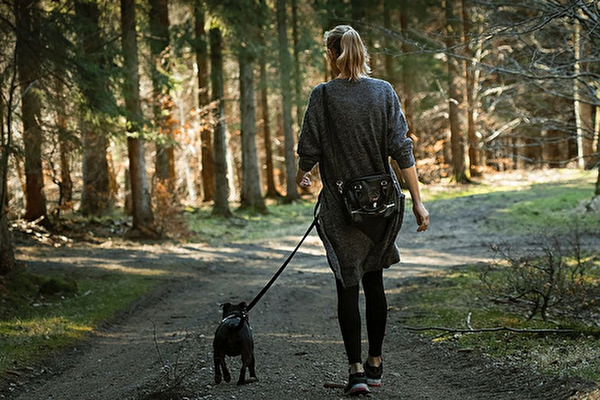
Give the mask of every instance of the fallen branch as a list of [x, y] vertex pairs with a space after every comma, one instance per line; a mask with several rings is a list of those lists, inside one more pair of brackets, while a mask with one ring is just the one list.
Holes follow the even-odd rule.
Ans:
[[522, 329], [507, 327], [482, 328], [478, 329], [457, 329], [442, 327], [413, 327], [407, 326], [402, 328], [414, 332], [424, 331], [428, 331], [432, 330], [437, 331], [442, 331], [446, 333], [476, 333], [493, 332], [506, 331], [518, 333], [528, 333], [551, 334], [559, 334], [572, 333], [576, 332], [572, 329]]

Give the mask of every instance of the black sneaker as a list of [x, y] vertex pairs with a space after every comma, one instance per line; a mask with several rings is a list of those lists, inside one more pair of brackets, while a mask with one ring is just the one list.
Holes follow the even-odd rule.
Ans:
[[365, 374], [368, 386], [373, 387], [378, 387], [382, 386], [383, 363], [376, 367], [370, 366], [367, 361], [363, 363]]
[[370, 393], [366, 378], [365, 373], [357, 373], [349, 375], [348, 383], [344, 391], [344, 395], [357, 396], [362, 394], [366, 394]]

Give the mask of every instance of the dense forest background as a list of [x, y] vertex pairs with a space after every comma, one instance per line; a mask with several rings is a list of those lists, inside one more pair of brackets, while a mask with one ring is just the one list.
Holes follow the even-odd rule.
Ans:
[[[300, 195], [294, 181], [296, 169], [295, 145], [307, 99], [312, 87], [331, 78], [325, 58], [323, 33], [338, 24], [350, 24], [360, 32], [370, 52], [373, 76], [390, 81], [400, 96], [414, 142], [420, 179], [428, 183], [446, 178], [467, 183], [484, 174], [516, 168], [599, 168], [600, 101], [600, 3], [586, 0], [455, 0], [206, 0], [16, 0], [0, 2], [0, 183], [0, 275], [12, 270], [14, 262], [9, 230], [10, 221], [21, 218], [50, 228], [75, 215], [104, 216], [122, 207], [132, 218], [130, 236], [155, 238], [167, 234], [184, 205], [210, 204], [216, 214], [230, 216], [232, 204], [265, 212], [265, 197], [294, 202]], [[600, 195], [600, 174], [595, 194]]]

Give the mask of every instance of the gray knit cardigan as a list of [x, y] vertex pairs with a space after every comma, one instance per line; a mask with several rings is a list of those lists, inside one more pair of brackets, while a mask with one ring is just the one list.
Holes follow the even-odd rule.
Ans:
[[[348, 224], [344, 216], [339, 194], [336, 188], [336, 181], [340, 178], [346, 181], [359, 176], [388, 172], [387, 159], [382, 157], [382, 146], [386, 140], [388, 155], [398, 162], [401, 169], [408, 168], [414, 165], [412, 142], [406, 135], [408, 128], [396, 93], [388, 82], [371, 78], [361, 78], [358, 82], [338, 78], [324, 84], [319, 84], [312, 90], [304, 117], [298, 144], [299, 168], [304, 171], [310, 171], [318, 162], [323, 186], [317, 226], [319, 235], [326, 250], [328, 262], [336, 277], [346, 287], [357, 285], [365, 272], [383, 269], [401, 260], [395, 242], [402, 220], [401, 216], [393, 219], [388, 225], [380, 243], [375, 243], [360, 229]], [[328, 109], [333, 136], [326, 129], [323, 105], [323, 88], [327, 86]], [[335, 146], [335, 153], [340, 177], [336, 177], [332, 161], [335, 156], [331, 146]]]

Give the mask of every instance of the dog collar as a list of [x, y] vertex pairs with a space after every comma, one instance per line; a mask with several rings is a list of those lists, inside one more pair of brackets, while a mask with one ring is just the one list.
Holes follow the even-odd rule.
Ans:
[[240, 315], [233, 314], [226, 317], [222, 319], [221, 323], [222, 323], [230, 319], [237, 318], [243, 319], [243, 320], [247, 321], [247, 317], [245, 313], [244, 313]]

